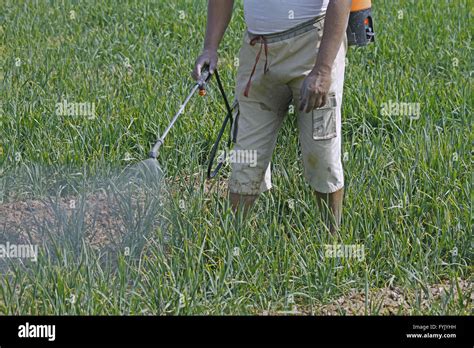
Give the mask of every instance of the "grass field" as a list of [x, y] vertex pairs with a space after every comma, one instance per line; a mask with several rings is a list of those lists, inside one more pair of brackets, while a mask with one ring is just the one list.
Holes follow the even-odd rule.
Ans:
[[[41, 248], [37, 262], [12, 263], [0, 278], [0, 314], [235, 314], [322, 313], [330, 305], [338, 314], [351, 313], [351, 302], [361, 299], [360, 314], [472, 314], [472, 265], [471, 170], [472, 56], [469, 23], [472, 19], [473, 3], [466, 0], [375, 1], [373, 5], [377, 43], [363, 49], [349, 49], [343, 110], [343, 146], [346, 189], [343, 225], [337, 240], [327, 236], [311, 193], [303, 178], [294, 115], [290, 113], [281, 132], [273, 164], [274, 189], [262, 196], [248, 221], [235, 225], [224, 196], [229, 167], [210, 188], [204, 176], [207, 157], [225, 111], [214, 83], [205, 98], [195, 97], [163, 147], [159, 160], [166, 168], [170, 195], [161, 217], [166, 223], [129, 243], [127, 247], [141, 246], [130, 256], [120, 243], [113, 261], [105, 262], [103, 250], [90, 247], [85, 239], [76, 241], [74, 253], [69, 238], [57, 239], [53, 248]], [[0, 177], [42, 166], [58, 171], [67, 166], [87, 166], [93, 172], [107, 166], [122, 166], [144, 159], [156, 136], [163, 130], [191, 88], [191, 67], [202, 46], [206, 18], [205, 1], [10, 1], [3, 1], [0, 21]], [[240, 1], [220, 49], [220, 72], [228, 94], [232, 94], [236, 69], [235, 62], [245, 25]], [[64, 101], [95, 104], [95, 117], [73, 117], [57, 115], [56, 103]], [[365, 258], [326, 258], [325, 244], [363, 245]], [[40, 194], [0, 180], [0, 202], [9, 203], [11, 191], [24, 198]], [[419, 117], [383, 107], [391, 104], [419, 105]], [[396, 292], [393, 304], [376, 294], [386, 291]], [[8, 242], [8, 234], [0, 228], [0, 243]], [[446, 284], [445, 290], [433, 295], [439, 284]]]

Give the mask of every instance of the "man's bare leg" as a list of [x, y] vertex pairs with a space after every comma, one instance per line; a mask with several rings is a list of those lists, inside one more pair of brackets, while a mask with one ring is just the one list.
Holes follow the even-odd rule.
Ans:
[[234, 193], [230, 193], [229, 196], [233, 212], [235, 213], [242, 209], [243, 209], [244, 216], [253, 205], [258, 196], [259, 195], [245, 195]]
[[344, 192], [344, 188], [343, 188], [333, 193], [326, 194], [326, 193], [315, 192], [322, 217], [329, 229], [333, 235], [339, 228], [341, 223], [342, 215], [343, 198]]

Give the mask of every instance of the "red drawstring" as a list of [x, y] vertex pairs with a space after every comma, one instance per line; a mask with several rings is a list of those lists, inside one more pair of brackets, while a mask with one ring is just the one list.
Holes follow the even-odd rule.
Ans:
[[259, 61], [262, 50], [263, 49], [264, 49], [265, 55], [265, 61], [264, 72], [265, 74], [268, 70], [268, 49], [267, 42], [265, 37], [261, 35], [255, 37], [250, 41], [250, 45], [253, 46], [260, 40], [261, 44], [260, 49], [256, 57], [255, 63], [254, 65], [248, 81], [244, 92], [244, 96], [247, 97], [250, 90], [251, 85], [251, 81], [256, 69], [256, 67]]

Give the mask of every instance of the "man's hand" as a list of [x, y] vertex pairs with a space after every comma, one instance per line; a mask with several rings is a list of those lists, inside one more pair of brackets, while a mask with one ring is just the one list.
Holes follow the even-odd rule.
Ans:
[[327, 97], [331, 84], [331, 72], [334, 61], [341, 46], [346, 31], [352, 0], [330, 0], [327, 8], [323, 34], [315, 66], [308, 76], [305, 79], [302, 85], [300, 95], [300, 111], [309, 112], [326, 104]]
[[233, 9], [234, 0], [208, 0], [208, 14], [205, 38], [204, 48], [201, 54], [196, 60], [193, 71], [191, 75], [196, 80], [200, 80], [202, 69], [205, 65], [209, 65], [209, 71], [212, 75], [217, 67], [217, 63], [218, 59], [217, 50], [231, 18]]
[[218, 60], [218, 55], [216, 50], [207, 50], [205, 49], [196, 60], [192, 74], [193, 79], [198, 80], [200, 79], [201, 75], [202, 68], [207, 65], [208, 67], [209, 65], [209, 70], [210, 74], [213, 74], [217, 66]]
[[318, 72], [311, 72], [304, 80], [301, 87], [300, 96], [300, 111], [303, 111], [307, 113], [312, 111], [314, 109], [319, 108], [325, 105], [327, 100], [327, 96], [331, 85], [331, 72]]

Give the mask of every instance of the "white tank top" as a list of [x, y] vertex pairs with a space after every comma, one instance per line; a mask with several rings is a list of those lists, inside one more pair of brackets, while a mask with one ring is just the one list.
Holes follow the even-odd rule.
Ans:
[[325, 13], [329, 0], [244, 0], [244, 15], [248, 30], [254, 34], [270, 34], [284, 31], [293, 27], [301, 23], [309, 20]]

